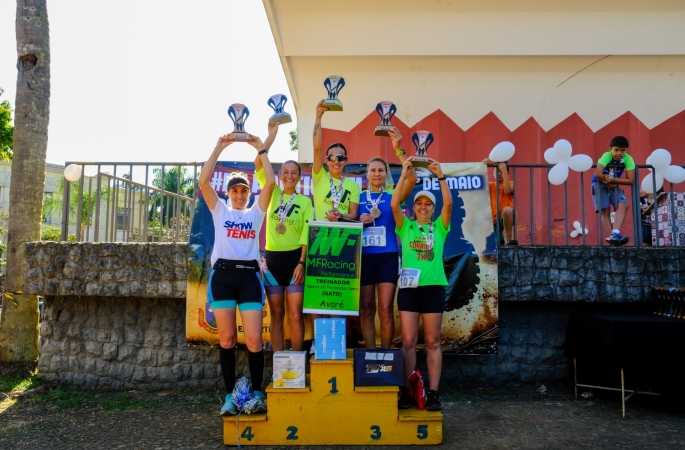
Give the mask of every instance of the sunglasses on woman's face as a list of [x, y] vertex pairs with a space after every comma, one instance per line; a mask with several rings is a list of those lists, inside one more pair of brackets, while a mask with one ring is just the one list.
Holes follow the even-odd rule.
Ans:
[[330, 162], [343, 162], [347, 160], [348, 159], [346, 155], [342, 154], [329, 154], [326, 159]]

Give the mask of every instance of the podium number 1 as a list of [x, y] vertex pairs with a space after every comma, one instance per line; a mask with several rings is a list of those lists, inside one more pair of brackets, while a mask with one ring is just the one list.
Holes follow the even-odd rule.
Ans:
[[328, 384], [329, 382], [332, 386], [332, 388], [330, 391], [331, 394], [335, 394], [339, 392], [337, 389], [337, 381], [336, 377], [332, 377], [332, 378], [328, 380]]

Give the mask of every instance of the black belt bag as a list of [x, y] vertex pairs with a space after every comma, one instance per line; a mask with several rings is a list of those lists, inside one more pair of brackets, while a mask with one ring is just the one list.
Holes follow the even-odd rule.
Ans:
[[259, 263], [255, 260], [236, 260], [218, 259], [215, 263], [213, 267], [214, 270], [232, 272], [242, 271], [259, 272], [260, 268]]

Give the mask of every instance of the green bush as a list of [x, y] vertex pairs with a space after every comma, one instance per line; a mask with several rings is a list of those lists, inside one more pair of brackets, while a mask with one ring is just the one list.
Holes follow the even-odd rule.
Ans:
[[68, 242], [76, 242], [76, 234], [69, 234], [68, 237]]
[[48, 225], [43, 225], [41, 231], [41, 241], [60, 241], [61, 237], [61, 232], [60, 228], [54, 226]]

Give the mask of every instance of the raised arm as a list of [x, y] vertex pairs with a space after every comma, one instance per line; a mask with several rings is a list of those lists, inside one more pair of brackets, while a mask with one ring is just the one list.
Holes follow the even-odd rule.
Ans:
[[[407, 159], [407, 157], [402, 147], [402, 137], [398, 129], [395, 127], [389, 131], [389, 137], [391, 138], [394, 150], [400, 161], [403, 165]], [[400, 203], [404, 201], [409, 195], [416, 184], [417, 176], [412, 165], [410, 170], [400, 193]]]
[[248, 142], [251, 145], [257, 150], [259, 159], [264, 170], [265, 178], [265, 182], [262, 188], [258, 201], [258, 205], [262, 211], [267, 211], [273, 192], [275, 185], [275, 175], [271, 164], [268, 157], [268, 151], [264, 151], [264, 145], [258, 136], [252, 136]]
[[498, 170], [502, 173], [503, 181], [503, 190], [505, 194], [513, 194], [514, 190], [511, 185], [507, 168], [506, 163], [501, 162], [497, 164]]
[[322, 138], [321, 121], [323, 114], [329, 109], [323, 105], [324, 100], [321, 100], [317, 105], [315, 123], [313, 133], [313, 165], [312, 169], [313, 173], [318, 174], [322, 168], [323, 164], [322, 155]]
[[[264, 141], [263, 148], [269, 150], [271, 147], [277, 135], [278, 129], [278, 123], [274, 124], [275, 125], [268, 124], [268, 138]], [[258, 154], [254, 162], [255, 164], [255, 172], [262, 168], [262, 164], [261, 159]]]
[[[450, 225], [453, 201], [451, 192], [447, 183], [446, 179], [441, 179], [440, 184], [443, 201], [443, 206], [441, 212], [441, 218], [444, 228], [447, 229]], [[430, 166], [427, 168], [439, 178], [445, 178], [440, 166], [439, 162], [433, 159], [429, 158]]]
[[213, 210], [219, 200], [219, 198], [215, 190], [210, 183], [211, 177], [219, 157], [223, 150], [228, 146], [234, 142], [229, 139], [229, 134], [220, 137], [213, 151], [201, 170], [198, 182], [203, 194], [206, 203], [210, 211]]
[[411, 161], [414, 158], [408, 157], [403, 164], [403, 169], [392, 196], [391, 203], [391, 207], [394, 219], [395, 219], [396, 227], [398, 229], [402, 228], [405, 220], [406, 219], [401, 207], [401, 194], [404, 184], [407, 183], [409, 172], [414, 170]]

